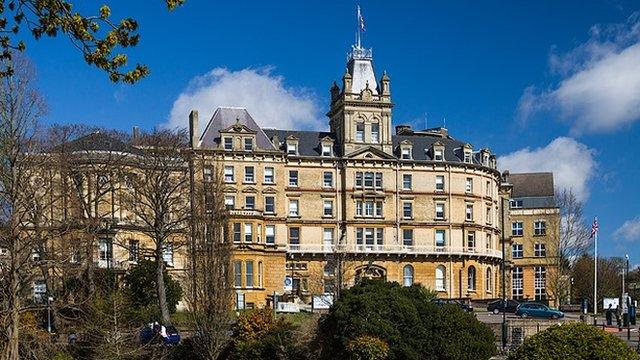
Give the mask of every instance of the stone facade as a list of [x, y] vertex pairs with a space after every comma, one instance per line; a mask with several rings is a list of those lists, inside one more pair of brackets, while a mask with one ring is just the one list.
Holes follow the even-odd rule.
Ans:
[[[371, 50], [353, 47], [340, 87], [332, 85], [328, 132], [262, 129], [245, 108], [218, 107], [201, 134], [197, 111], [190, 114], [190, 145], [183, 150], [193, 157], [195, 183], [220, 179], [229, 221], [227, 237], [234, 245], [232, 262], [233, 284], [245, 307], [263, 307], [274, 293], [310, 302], [312, 294], [334, 293], [364, 277], [385, 279], [407, 285], [418, 283], [437, 292], [440, 297], [479, 300], [502, 298], [502, 246], [506, 246], [508, 265], [507, 297], [513, 294], [513, 269], [523, 268], [522, 292], [517, 298], [537, 298], [534, 283], [536, 269], [544, 265], [547, 276], [554, 271], [556, 250], [549, 239], [557, 229], [558, 210], [552, 206], [508, 208], [513, 188], [521, 192], [524, 183], [511, 184], [497, 169], [496, 158], [488, 149], [474, 149], [470, 144], [453, 138], [445, 128], [415, 130], [405, 124], [392, 128], [392, 104], [389, 75], [385, 74], [375, 82]], [[98, 266], [125, 270], [134, 263], [139, 255], [151, 248], [149, 240], [135, 230], [135, 221], [120, 204], [118, 195], [124, 188], [118, 184], [102, 205], [111, 225], [97, 251]], [[165, 261], [173, 274], [184, 280], [188, 266], [188, 234], [175, 241], [176, 247], [165, 249]], [[111, 150], [116, 141], [103, 138], [104, 134], [82, 139], [95, 151], [135, 152], [124, 144]], [[534, 221], [546, 220], [546, 234], [532, 235]], [[546, 243], [546, 257], [531, 256], [535, 243]], [[513, 235], [510, 226], [514, 219], [523, 223], [526, 233]], [[512, 258], [512, 242], [524, 246], [523, 258]], [[87, 184], [101, 183], [93, 172], [86, 177]], [[552, 292], [545, 286], [544, 297], [537, 286], [540, 300], [550, 298]], [[285, 289], [286, 277], [293, 281], [292, 290]], [[527, 204], [540, 205], [536, 200], [525, 200]], [[87, 194], [97, 190], [87, 187]]]
[[554, 199], [553, 174], [549, 173], [511, 174], [506, 177], [513, 186], [509, 215], [509, 234], [511, 238], [511, 248], [508, 255], [511, 261], [511, 296], [518, 300], [531, 300], [547, 302], [553, 305], [558, 305], [558, 300], [555, 294], [557, 286], [565, 286], [557, 271], [559, 258], [558, 257], [560, 215]]

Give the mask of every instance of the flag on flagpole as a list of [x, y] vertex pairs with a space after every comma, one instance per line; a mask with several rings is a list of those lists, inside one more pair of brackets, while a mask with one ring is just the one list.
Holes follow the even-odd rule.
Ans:
[[591, 238], [592, 238], [597, 235], [599, 228], [597, 217], [595, 217], [591, 228]]
[[360, 6], [358, 4], [357, 9], [357, 13], [359, 29], [362, 31], [366, 31], [365, 28], [365, 24], [364, 19], [361, 12]]

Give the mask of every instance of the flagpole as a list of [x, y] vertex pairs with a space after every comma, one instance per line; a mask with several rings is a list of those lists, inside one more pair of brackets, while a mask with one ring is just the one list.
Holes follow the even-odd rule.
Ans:
[[357, 29], [357, 48], [359, 49], [361, 46], [361, 24], [360, 26], [361, 11], [359, 5], [357, 5], [356, 23]]
[[596, 230], [594, 237], [595, 241], [594, 270], [594, 303], [593, 312], [594, 316], [597, 315], [597, 308], [598, 304], [597, 295], [597, 274], [598, 276], [597, 269], [598, 255], [597, 251], [598, 237], [598, 231]]

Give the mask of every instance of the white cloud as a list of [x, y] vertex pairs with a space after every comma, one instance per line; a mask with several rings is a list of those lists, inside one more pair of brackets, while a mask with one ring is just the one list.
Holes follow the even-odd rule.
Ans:
[[558, 137], [544, 147], [532, 149], [528, 147], [511, 153], [498, 158], [498, 165], [503, 170], [508, 170], [513, 173], [528, 172], [553, 172], [555, 187], [561, 189], [572, 189], [578, 199], [584, 202], [589, 196], [589, 181], [594, 175], [597, 164], [595, 160], [595, 151], [574, 139], [566, 137]]
[[624, 239], [628, 241], [632, 241], [640, 239], [640, 216], [630, 220], [625, 221], [622, 226], [617, 229], [614, 233], [614, 237], [620, 239]]
[[216, 68], [205, 74], [194, 78], [174, 102], [167, 123], [163, 126], [170, 127], [188, 127], [188, 113], [194, 109], [199, 111], [201, 131], [206, 125], [218, 106], [230, 106], [245, 107], [260, 126], [284, 129], [320, 129], [326, 127], [327, 121], [323, 120], [319, 106], [308, 89], [286, 87], [282, 76], [274, 75], [271, 68], [247, 69], [236, 71], [231, 71], [225, 68]]
[[518, 105], [518, 116], [523, 122], [536, 113], [558, 113], [560, 117], [571, 124], [573, 134], [577, 134], [616, 130], [640, 120], [640, 15], [636, 12], [626, 23], [604, 26], [599, 25], [592, 27], [590, 40], [564, 54], [551, 54], [549, 61], [551, 71], [560, 77], [559, 83], [547, 91], [531, 86], [525, 89]]

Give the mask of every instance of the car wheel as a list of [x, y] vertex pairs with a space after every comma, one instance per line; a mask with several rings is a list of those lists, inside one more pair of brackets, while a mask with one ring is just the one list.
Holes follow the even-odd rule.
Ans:
[[527, 318], [528, 315], [526, 313], [522, 313], [521, 316], [521, 318], [524, 318], [522, 319]]
[[494, 315], [495, 314], [499, 314], [500, 312], [501, 311], [497, 308], [493, 310]]
[[556, 320], [560, 317], [556, 314], [553, 314], [551, 317], [551, 319]]

